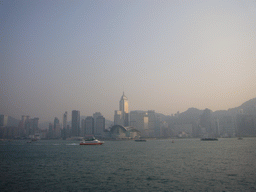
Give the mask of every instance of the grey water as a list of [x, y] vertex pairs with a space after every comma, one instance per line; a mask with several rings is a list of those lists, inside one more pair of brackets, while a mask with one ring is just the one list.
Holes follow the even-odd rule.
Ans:
[[175, 139], [173, 144], [171, 139], [159, 140], [149, 140], [146, 142], [124, 141], [106, 141], [102, 146], [80, 146], [78, 141], [69, 141], [55, 140], [47, 141], [41, 140], [30, 143], [23, 141], [0, 142], [0, 191], [256, 191], [256, 138], [245, 138], [241, 141], [236, 138], [222, 138], [217, 141], [200, 141], [200, 139]]

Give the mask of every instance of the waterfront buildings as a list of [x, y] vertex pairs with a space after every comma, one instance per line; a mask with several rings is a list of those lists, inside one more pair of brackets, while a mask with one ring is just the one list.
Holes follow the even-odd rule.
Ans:
[[[131, 111], [129, 114], [129, 109], [128, 98], [123, 94], [119, 102], [119, 110], [116, 110], [114, 114], [114, 125], [119, 125], [125, 127], [125, 128], [132, 127], [140, 132], [141, 137], [157, 137], [161, 136], [160, 126], [159, 119], [158, 119], [154, 110], [144, 111]], [[122, 129], [119, 130], [122, 131]]]

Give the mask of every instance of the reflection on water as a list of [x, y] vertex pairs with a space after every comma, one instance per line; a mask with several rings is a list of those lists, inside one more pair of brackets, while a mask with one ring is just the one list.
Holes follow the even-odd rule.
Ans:
[[239, 140], [235, 139], [219, 139], [219, 141], [202, 142], [198, 139], [177, 139], [173, 144], [171, 140], [149, 140], [146, 142], [122, 141], [106, 141], [104, 145], [100, 146], [80, 146], [79, 142], [69, 141], [39, 141], [31, 143], [27, 143], [23, 141], [0, 142], [0, 155], [1, 163], [0, 170], [1, 174], [0, 179], [0, 191], [256, 191], [256, 177], [255, 173], [256, 167], [256, 138], [246, 138]]

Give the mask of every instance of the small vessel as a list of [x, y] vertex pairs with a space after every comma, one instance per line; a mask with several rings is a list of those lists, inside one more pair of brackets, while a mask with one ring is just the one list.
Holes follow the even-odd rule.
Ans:
[[90, 138], [92, 139], [83, 140], [80, 144], [81, 145], [101, 145], [105, 142], [101, 141], [100, 141], [94, 138]]
[[201, 141], [218, 141], [218, 139], [216, 138], [201, 138]]
[[242, 137], [238, 137], [238, 140], [243, 140], [243, 138]]
[[135, 142], [146, 142], [146, 139], [135, 139]]

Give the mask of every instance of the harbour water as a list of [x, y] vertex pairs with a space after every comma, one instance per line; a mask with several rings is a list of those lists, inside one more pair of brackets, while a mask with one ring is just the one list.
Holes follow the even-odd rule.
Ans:
[[146, 142], [124, 141], [105, 141], [104, 145], [98, 146], [80, 146], [78, 141], [67, 141], [57, 140], [45, 141], [41, 140], [30, 143], [21, 140], [8, 142], [4, 141], [0, 141], [0, 191], [256, 191], [256, 138], [244, 138], [241, 141], [236, 138], [222, 138], [217, 141], [200, 141], [200, 139], [175, 139], [173, 144], [171, 139], [159, 140], [149, 140]]

